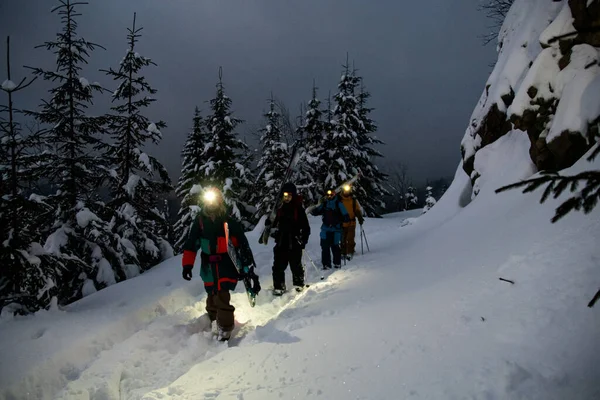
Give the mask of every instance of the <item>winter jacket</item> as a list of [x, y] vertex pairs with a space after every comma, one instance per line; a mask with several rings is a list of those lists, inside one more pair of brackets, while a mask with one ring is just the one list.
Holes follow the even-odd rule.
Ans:
[[302, 203], [302, 198], [295, 194], [289, 203], [284, 203], [278, 210], [272, 227], [275, 229], [274, 236], [277, 248], [282, 249], [297, 249], [306, 245], [310, 235], [310, 228], [306, 213]]
[[361, 207], [358, 201], [354, 197], [349, 195], [347, 196], [342, 195], [341, 200], [344, 206], [348, 212], [350, 220], [350, 222], [344, 222], [342, 227], [349, 227], [356, 226], [356, 218], [362, 226], [364, 219]]
[[204, 282], [205, 289], [209, 293], [214, 293], [221, 290], [235, 290], [239, 275], [227, 251], [227, 245], [225, 234], [224, 223], [228, 222], [230, 240], [235, 247], [242, 267], [250, 267], [254, 265], [253, 256], [242, 226], [236, 221], [228, 216], [212, 218], [200, 213], [194, 220], [187, 240], [183, 247], [184, 251], [182, 262], [182, 266], [193, 266], [198, 251], [201, 251], [201, 262], [200, 275]]
[[328, 199], [312, 211], [312, 215], [322, 215], [321, 237], [325, 232], [341, 232], [342, 228], [342, 223], [346, 222], [350, 222], [350, 218], [348, 212], [337, 195], [332, 199]]

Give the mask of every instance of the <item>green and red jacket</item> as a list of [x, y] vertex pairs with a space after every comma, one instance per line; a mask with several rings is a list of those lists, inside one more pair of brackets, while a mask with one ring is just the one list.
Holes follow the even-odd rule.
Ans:
[[197, 252], [201, 250], [201, 263], [200, 274], [207, 292], [212, 293], [222, 290], [235, 290], [239, 275], [227, 252], [227, 242], [225, 236], [224, 223], [228, 223], [230, 239], [237, 251], [239, 259], [243, 266], [248, 267], [254, 265], [253, 256], [242, 226], [232, 218], [224, 217], [216, 217], [214, 220], [201, 212], [194, 220], [190, 229], [189, 236], [183, 248], [182, 266], [193, 266], [196, 258]]

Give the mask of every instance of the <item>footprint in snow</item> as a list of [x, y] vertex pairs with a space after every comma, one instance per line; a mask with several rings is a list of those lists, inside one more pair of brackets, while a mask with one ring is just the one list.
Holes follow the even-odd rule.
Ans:
[[36, 333], [32, 335], [32, 339], [35, 340], [36, 340], [42, 337], [46, 332], [47, 328], [40, 328]]

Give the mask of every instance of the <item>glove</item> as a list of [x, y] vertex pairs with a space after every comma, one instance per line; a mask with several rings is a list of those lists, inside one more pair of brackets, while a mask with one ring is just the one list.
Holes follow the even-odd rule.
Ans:
[[346, 215], [345, 217], [344, 215], [344, 222], [351, 222], [351, 221], [350, 217]]
[[270, 219], [268, 217], [265, 221], [264, 225], [266, 226], [270, 226], [272, 223]]
[[190, 281], [192, 278], [192, 272], [193, 266], [189, 265], [185, 265], [187, 266], [183, 266], [182, 275], [183, 279]]
[[252, 276], [254, 273], [254, 266], [245, 266], [242, 268], [242, 272], [240, 274], [240, 280], [244, 279], [244, 278]]
[[364, 219], [359, 219], [359, 224], [362, 226], [364, 222]]

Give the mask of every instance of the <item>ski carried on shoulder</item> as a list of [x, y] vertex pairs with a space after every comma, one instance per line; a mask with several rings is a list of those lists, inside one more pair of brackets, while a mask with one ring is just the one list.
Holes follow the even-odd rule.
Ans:
[[[340, 193], [346, 185], [351, 185], [357, 181], [360, 177], [360, 173], [358, 173], [334, 189], [334, 192], [336, 195]], [[309, 214], [316, 208], [323, 204], [326, 198], [326, 196], [322, 196], [324, 197], [321, 197], [318, 203], [313, 205], [306, 208], [306, 213]]]
[[[254, 307], [256, 303], [256, 298], [257, 292], [255, 289], [256, 286], [259, 286], [258, 282], [258, 278], [255, 273], [252, 274], [253, 276], [244, 273], [243, 268], [239, 260], [236, 249], [230, 239], [228, 223], [226, 221], [224, 224], [225, 235], [227, 244], [227, 251], [230, 258], [232, 262], [237, 270], [239, 274], [244, 276], [242, 280], [248, 297], [249, 302], [251, 307]], [[255, 279], [255, 283], [253, 286], [253, 279]]]
[[266, 221], [265, 222], [265, 226], [259, 238], [259, 243], [267, 246], [272, 226], [275, 219], [278, 208], [281, 206], [282, 201], [281, 194], [281, 190], [284, 184], [288, 182], [291, 178], [296, 169], [301, 152], [301, 147], [299, 142], [296, 142], [293, 146], [289, 163], [284, 174], [283, 179], [276, 195], [276, 197]]

